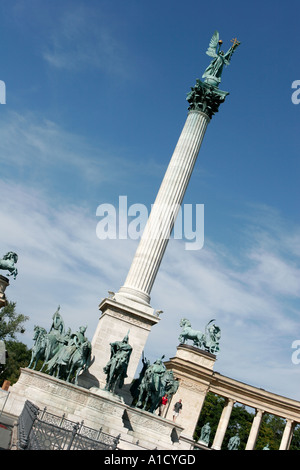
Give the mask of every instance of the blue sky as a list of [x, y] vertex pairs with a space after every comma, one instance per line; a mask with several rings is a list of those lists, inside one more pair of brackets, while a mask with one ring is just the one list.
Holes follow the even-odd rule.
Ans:
[[182, 316], [189, 318], [196, 329], [201, 329], [214, 317], [222, 330], [221, 350], [214, 370], [238, 380], [299, 400], [300, 365], [292, 363], [292, 342], [300, 338], [299, 313], [300, 290], [299, 157], [298, 149], [300, 106], [292, 103], [292, 82], [300, 79], [297, 48], [299, 7], [298, 1], [232, 2], [169, 1], [119, 0], [60, 1], [50, 0], [1, 2], [0, 54], [1, 58], [0, 79], [6, 83], [6, 105], [0, 105], [0, 163], [1, 167], [0, 243], [2, 255], [13, 249], [19, 254], [17, 279], [11, 282], [7, 292], [9, 298], [16, 301], [20, 312], [30, 317], [23, 340], [31, 347], [34, 324], [49, 328], [52, 315], [59, 304], [66, 324], [74, 330], [83, 323], [88, 325], [87, 335], [92, 338], [99, 318], [98, 305], [108, 290], [118, 290], [126, 278], [137, 244], [134, 240], [99, 240], [96, 235], [98, 204], [107, 203], [117, 205], [120, 194], [128, 196], [128, 204], [141, 203], [150, 207], [153, 202], [187, 116], [186, 95], [211, 60], [205, 52], [213, 32], [218, 29], [226, 51], [233, 36], [242, 41], [229, 66], [224, 70], [220, 88], [231, 93], [209, 124], [185, 198], [184, 203], [205, 204], [205, 244], [200, 251], [186, 251], [183, 241], [171, 239], [151, 294], [151, 306], [164, 311], [160, 323], [151, 331], [144, 354], [152, 360], [165, 354], [167, 358], [175, 356]]

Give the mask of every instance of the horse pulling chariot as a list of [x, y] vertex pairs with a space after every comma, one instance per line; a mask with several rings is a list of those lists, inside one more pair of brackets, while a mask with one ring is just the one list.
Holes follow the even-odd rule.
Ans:
[[180, 326], [182, 330], [178, 339], [179, 339], [180, 343], [185, 344], [189, 340], [193, 340], [193, 346], [197, 347], [213, 354], [217, 354], [219, 351], [219, 342], [221, 334], [220, 328], [213, 323], [216, 320], [212, 320], [206, 325], [204, 333], [200, 331], [193, 329], [191, 323], [188, 319], [184, 318], [180, 320]]

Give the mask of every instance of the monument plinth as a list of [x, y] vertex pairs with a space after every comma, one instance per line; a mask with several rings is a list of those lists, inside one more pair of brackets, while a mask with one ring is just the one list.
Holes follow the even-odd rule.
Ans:
[[[134, 378], [146, 342], [152, 326], [156, 324], [160, 319], [154, 315], [154, 310], [150, 307], [136, 303], [117, 294], [112, 297], [103, 299], [99, 306], [102, 313], [100, 317], [98, 325], [92, 340], [93, 362], [88, 371], [79, 377], [79, 384], [87, 388], [94, 387], [105, 388], [106, 376], [103, 370], [111, 355], [110, 344], [125, 337], [128, 333], [129, 338], [129, 342], [132, 347], [132, 351], [127, 372], [127, 377], [124, 382], [126, 392], [126, 385], [129, 386]], [[133, 400], [124, 390], [117, 393], [123, 394], [126, 402]]]
[[0, 275], [0, 308], [4, 307], [5, 306], [7, 302], [6, 300], [5, 291], [9, 284], [9, 279], [4, 276]]
[[207, 391], [208, 391], [213, 373], [213, 369], [216, 359], [215, 355], [190, 345], [180, 344], [177, 348], [176, 356], [165, 362], [166, 369], [171, 369], [179, 381], [179, 387], [170, 404], [166, 417], [171, 420], [173, 413], [173, 406], [180, 398], [182, 401], [183, 409], [177, 420], [180, 425], [184, 427], [183, 435], [192, 440], [193, 436], [199, 417]]

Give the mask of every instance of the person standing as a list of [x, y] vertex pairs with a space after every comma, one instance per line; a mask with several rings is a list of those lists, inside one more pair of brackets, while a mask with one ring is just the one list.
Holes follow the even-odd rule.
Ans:
[[182, 410], [182, 401], [180, 398], [179, 401], [175, 403], [173, 410], [173, 422], [175, 422], [179, 414]]
[[168, 402], [168, 395], [166, 394], [161, 398], [161, 402], [159, 408], [159, 416], [163, 416], [164, 414], [164, 412], [166, 408], [166, 406]]

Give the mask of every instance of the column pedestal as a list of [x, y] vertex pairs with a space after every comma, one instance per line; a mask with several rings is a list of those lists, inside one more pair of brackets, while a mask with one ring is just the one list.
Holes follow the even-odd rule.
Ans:
[[182, 398], [182, 411], [175, 421], [184, 428], [183, 435], [189, 439], [193, 439], [194, 432], [197, 424], [204, 400], [210, 384], [213, 373], [213, 368], [216, 358], [216, 356], [190, 345], [180, 344], [177, 349], [176, 356], [165, 362], [166, 369], [173, 369], [174, 377], [179, 379], [179, 387], [176, 393], [173, 397], [169, 406], [166, 418], [172, 420], [173, 418], [173, 408], [175, 403]]
[[7, 302], [6, 300], [5, 291], [9, 284], [9, 282], [8, 278], [4, 277], [5, 276], [0, 275], [0, 308], [4, 307], [5, 306]]
[[84, 372], [79, 378], [78, 384], [86, 388], [104, 388], [106, 381], [106, 375], [103, 370], [111, 356], [110, 343], [121, 341], [128, 333], [129, 339], [129, 344], [133, 347], [127, 371], [127, 377], [124, 382], [124, 388], [115, 391], [122, 396], [126, 403], [131, 402], [131, 397], [128, 391], [130, 385], [134, 377], [152, 326], [159, 322], [159, 318], [154, 313], [152, 308], [122, 297], [121, 295], [115, 294], [113, 298], [105, 298], [101, 303], [99, 307], [102, 313], [92, 341], [92, 354], [94, 361], [87, 372]]

